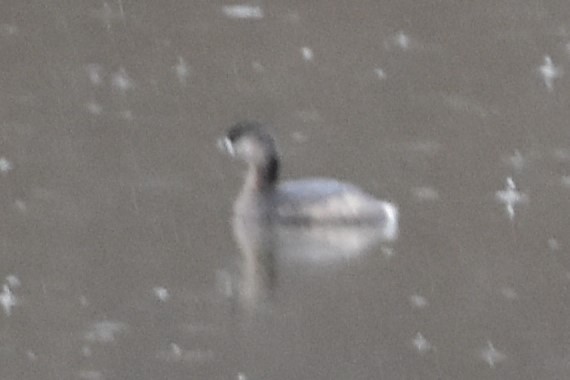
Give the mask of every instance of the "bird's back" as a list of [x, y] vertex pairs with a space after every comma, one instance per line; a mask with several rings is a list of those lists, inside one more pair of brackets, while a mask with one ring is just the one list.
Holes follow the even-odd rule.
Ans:
[[386, 202], [380, 201], [353, 185], [326, 178], [312, 178], [285, 182], [280, 185], [275, 192], [272, 201], [277, 218], [282, 222], [301, 223], [380, 223], [389, 217], [387, 207], [392, 205]]

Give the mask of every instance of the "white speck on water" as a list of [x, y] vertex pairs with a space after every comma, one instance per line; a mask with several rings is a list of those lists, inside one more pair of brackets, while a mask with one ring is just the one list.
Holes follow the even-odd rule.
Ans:
[[214, 359], [215, 356], [213, 351], [209, 350], [202, 350], [198, 349], [188, 350], [181, 347], [175, 343], [171, 343], [168, 349], [158, 352], [156, 356], [160, 359], [169, 362], [183, 362], [189, 364], [199, 364], [208, 362]]
[[102, 106], [99, 104], [93, 101], [87, 102], [85, 106], [89, 113], [93, 114], [94, 115], [100, 115], [102, 112]]
[[516, 292], [514, 288], [510, 287], [502, 287], [500, 290], [500, 292], [503, 296], [504, 297], [510, 300], [514, 300], [518, 298], [518, 294]]
[[265, 71], [265, 67], [258, 61], [253, 61], [252, 63], [252, 67], [255, 72], [261, 73]]
[[85, 380], [103, 380], [104, 378], [102, 372], [95, 370], [80, 370], [78, 374], [78, 378]]
[[91, 357], [92, 355], [92, 350], [90, 346], [86, 345], [83, 345], [81, 349], [81, 354], [85, 357]]
[[127, 121], [132, 121], [134, 118], [133, 112], [130, 110], [124, 110], [119, 113], [120, 118]]
[[300, 22], [301, 21], [301, 17], [298, 11], [293, 10], [293, 11], [286, 12], [282, 17], [283, 20], [290, 23], [296, 24]]
[[395, 40], [398, 46], [405, 50], [409, 49], [411, 41], [409, 36], [408, 36], [402, 31], [401, 31], [396, 35]]
[[15, 296], [12, 292], [10, 288], [6, 283], [5, 285], [4, 283], [2, 292], [0, 294], [0, 305], [3, 309], [6, 316], [10, 316], [12, 312], [12, 308], [17, 305], [18, 302]]
[[247, 376], [242, 372], [238, 372], [237, 376], [237, 380], [247, 380]]
[[419, 154], [427, 156], [433, 156], [439, 153], [442, 149], [442, 144], [436, 141], [432, 141], [426, 140], [428, 141], [415, 141], [408, 143], [403, 144], [402, 146], [398, 146], [397, 150], [398, 149], [403, 149], [413, 154]]
[[0, 173], [5, 174], [12, 170], [13, 169], [13, 165], [12, 164], [8, 159], [4, 157], [0, 157]]
[[295, 116], [299, 118], [303, 123], [320, 123], [324, 120], [320, 113], [315, 109], [307, 109], [303, 110], [300, 110], [295, 112]]
[[119, 0], [119, 9], [118, 11], [114, 9], [105, 1], [102, 8], [91, 11], [92, 17], [101, 21], [105, 27], [109, 30], [111, 28], [112, 24], [120, 21], [124, 22], [124, 16], [125, 16], [121, 0]]
[[181, 85], [186, 85], [187, 81], [188, 76], [189, 78], [190, 72], [190, 68], [186, 61], [185, 61], [183, 57], [179, 56], [177, 64], [174, 67], [175, 72], [178, 80]]
[[216, 281], [218, 290], [221, 294], [227, 298], [231, 298], [234, 294], [233, 285], [231, 275], [227, 271], [223, 270], [216, 271]]
[[19, 278], [15, 275], [11, 274], [6, 277], [6, 282], [12, 289], [18, 288], [21, 286], [21, 282]]
[[126, 331], [127, 327], [125, 323], [121, 322], [105, 320], [92, 324], [88, 330], [85, 335], [85, 339], [90, 342], [103, 343], [110, 343], [115, 341], [117, 335], [121, 333]]
[[382, 253], [386, 258], [390, 258], [394, 256], [395, 254], [394, 248], [386, 246], [382, 246], [380, 249]]
[[309, 47], [306, 46], [301, 48], [301, 53], [304, 60], [310, 62], [308, 61], [313, 61], [314, 57], [314, 53], [312, 49]]
[[170, 300], [170, 295], [167, 289], [163, 287], [158, 286], [153, 288], [153, 292], [158, 299], [163, 302], [166, 302], [169, 298]]
[[264, 16], [263, 11], [260, 6], [244, 5], [229, 5], [222, 7], [222, 11], [228, 18], [237, 19], [262, 19]]
[[553, 238], [549, 238], [547, 242], [548, 246], [551, 251], [557, 251], [561, 249], [561, 246], [558, 240], [557, 239], [552, 237]]
[[98, 86], [102, 84], [103, 84], [103, 69], [101, 65], [97, 64], [89, 64], [86, 66], [86, 70], [89, 80], [93, 86]]
[[514, 218], [515, 214], [515, 206], [522, 203], [526, 203], [528, 200], [528, 196], [518, 190], [514, 181], [511, 176], [506, 179], [506, 185], [505, 189], [496, 192], [496, 198], [499, 202], [504, 204], [507, 214], [512, 222]]
[[307, 141], [308, 139], [308, 138], [304, 133], [299, 131], [296, 131], [292, 133], [291, 136], [293, 139], [294, 140], [299, 143], [303, 143]]
[[79, 297], [79, 302], [82, 307], [86, 307], [89, 306], [89, 302], [86, 296], [83, 295]]
[[23, 213], [27, 211], [27, 207], [26, 203], [22, 200], [19, 200], [19, 199], [15, 201], [15, 206], [19, 211]]
[[504, 163], [506, 164], [518, 172], [520, 172], [524, 167], [526, 163], [526, 160], [520, 152], [519, 150], [515, 150], [513, 154], [509, 156], [504, 158]]
[[557, 160], [561, 162], [570, 162], [570, 149], [561, 148], [557, 148], [552, 151], [552, 156]]
[[17, 26], [13, 24], [1, 24], [0, 27], [0, 36], [5, 37], [16, 35], [19, 31]]
[[168, 347], [168, 349], [162, 350], [157, 353], [157, 358], [168, 362], [177, 362], [181, 360], [182, 360], [182, 356], [184, 352], [184, 351], [178, 344], [174, 343], [170, 343]]
[[177, 357], [181, 357], [183, 352], [179, 345], [175, 343], [171, 343], [170, 346], [170, 348], [171, 354]]
[[570, 175], [566, 175], [561, 177], [561, 182], [562, 186], [569, 188], [570, 188]]
[[197, 364], [203, 363], [210, 362], [215, 358], [215, 353], [211, 350], [192, 349], [194, 350], [184, 350], [182, 354], [182, 361], [186, 363]]
[[429, 351], [433, 348], [431, 344], [422, 334], [418, 332], [417, 334], [412, 341], [412, 342], [414, 346], [420, 354], [421, 354], [425, 353]]
[[563, 72], [562, 68], [558, 67], [559, 66], [554, 65], [551, 57], [547, 55], [544, 58], [544, 62], [538, 69], [539, 73], [541, 76], [549, 92], [553, 90], [553, 85], [555, 80], [563, 76]]
[[416, 294], [415, 294], [411, 296], [410, 297], [410, 302], [413, 307], [420, 309], [422, 309], [428, 306], [428, 300], [424, 297], [420, 295]]
[[387, 39], [384, 44], [385, 47], [389, 48], [394, 46], [402, 50], [409, 50], [411, 47], [412, 42], [410, 37], [402, 31], [399, 31], [399, 32], [392, 36]]
[[133, 82], [130, 78], [125, 68], [121, 67], [118, 71], [113, 74], [112, 79], [112, 86], [121, 92], [124, 93], [129, 90], [131, 90], [134, 86]]
[[382, 68], [375, 68], [374, 71], [376, 75], [379, 80], [384, 80], [388, 77], [387, 76], [385, 72]]
[[33, 362], [37, 360], [37, 355], [31, 350], [27, 350], [26, 352], [26, 356], [28, 359], [28, 360]]
[[412, 190], [413, 195], [417, 200], [422, 201], [437, 201], [439, 198], [439, 194], [437, 190], [433, 188], [426, 186], [420, 186], [422, 187], [417, 187], [413, 189]]
[[506, 355], [495, 348], [491, 341], [488, 341], [487, 346], [482, 349], [480, 353], [480, 357], [492, 368], [497, 364], [505, 360], [506, 360]]

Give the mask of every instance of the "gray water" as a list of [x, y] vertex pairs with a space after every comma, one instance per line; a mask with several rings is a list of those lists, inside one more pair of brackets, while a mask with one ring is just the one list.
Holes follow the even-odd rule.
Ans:
[[[489, 3], [453, 1], [258, 1], [243, 3], [208, 1], [2, 1], [0, 11], [0, 379], [561, 379], [570, 378], [570, 131], [569, 127], [570, 5], [562, 1], [497, 1]], [[284, 177], [331, 176], [355, 183], [370, 193], [400, 205], [400, 234], [396, 242], [378, 243], [355, 231], [251, 231], [245, 240], [230, 224], [232, 202], [239, 190], [243, 168], [220, 154], [214, 142], [230, 124], [249, 117], [269, 123], [284, 156]]]

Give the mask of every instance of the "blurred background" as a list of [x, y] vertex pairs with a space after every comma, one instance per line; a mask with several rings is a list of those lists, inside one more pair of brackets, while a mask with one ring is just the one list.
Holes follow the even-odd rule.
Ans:
[[[139, 1], [52, 0], [38, 1], [2, 0], [0, 12], [0, 379], [379, 379], [570, 379], [570, 130], [569, 126], [570, 4], [562, 0], [470, 2], [453, 0], [399, 1], [344, 0], [227, 2], [195, 0]], [[366, 191], [400, 205], [400, 239], [334, 262], [291, 260], [273, 268], [279, 278], [268, 296], [244, 305], [234, 285], [248, 276], [230, 224], [232, 202], [239, 190], [243, 168], [220, 154], [214, 142], [230, 125], [245, 118], [269, 123], [284, 157], [284, 177], [331, 176], [361, 185]]]

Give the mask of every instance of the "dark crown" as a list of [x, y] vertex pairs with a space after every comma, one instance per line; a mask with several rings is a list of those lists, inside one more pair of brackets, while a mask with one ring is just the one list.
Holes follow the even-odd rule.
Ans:
[[241, 121], [232, 126], [228, 131], [226, 136], [230, 141], [234, 142], [243, 137], [249, 136], [253, 136], [257, 137], [261, 140], [271, 139], [269, 135], [264, 131], [262, 124], [256, 121]]

